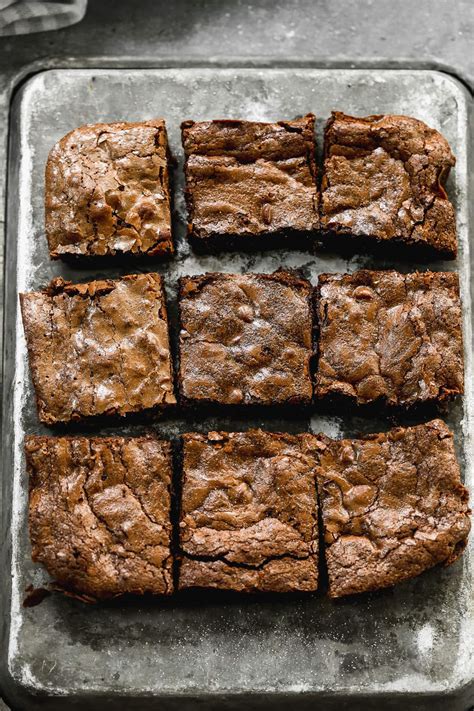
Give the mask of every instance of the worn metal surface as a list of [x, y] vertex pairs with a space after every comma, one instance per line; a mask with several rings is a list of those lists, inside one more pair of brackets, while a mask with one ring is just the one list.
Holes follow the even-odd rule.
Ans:
[[[469, 248], [467, 219], [467, 109], [464, 89], [450, 77], [436, 72], [287, 69], [193, 69], [52, 71], [37, 75], [24, 86], [13, 107], [10, 161], [7, 261], [5, 423], [5, 460], [4, 501], [12, 506], [3, 523], [8, 544], [2, 566], [8, 573], [2, 580], [4, 599], [8, 600], [8, 639], [4, 647], [2, 683], [17, 708], [64, 708], [65, 698], [70, 707], [151, 709], [160, 698], [160, 709], [264, 707], [283, 708], [298, 701], [299, 708], [358, 708], [385, 707], [465, 709], [472, 697], [474, 621], [472, 590], [473, 543], [459, 563], [446, 570], [434, 570], [393, 590], [335, 603], [319, 595], [286, 599], [233, 598], [207, 596], [162, 602], [119, 602], [90, 607], [58, 595], [46, 599], [39, 607], [27, 609], [20, 607], [26, 585], [46, 582], [46, 573], [30, 562], [26, 526], [26, 480], [21, 449], [23, 432], [43, 432], [36, 419], [16, 292], [41, 286], [59, 273], [75, 280], [125, 273], [127, 269], [79, 270], [49, 261], [43, 230], [43, 171], [47, 153], [57, 139], [80, 123], [165, 116], [172, 150], [178, 159], [175, 180], [175, 225], [179, 246], [175, 260], [155, 266], [166, 278], [171, 314], [175, 313], [173, 285], [180, 274], [210, 271], [271, 271], [278, 266], [301, 267], [314, 283], [320, 271], [351, 271], [360, 266], [401, 268], [406, 271], [424, 265], [388, 263], [362, 256], [349, 260], [330, 254], [289, 251], [210, 257], [193, 256], [185, 242], [179, 128], [181, 119], [232, 116], [267, 120], [313, 111], [319, 116], [318, 130], [333, 107], [352, 113], [397, 112], [417, 116], [444, 132], [459, 159], [448, 188], [457, 210], [460, 245], [460, 266], [465, 323], [467, 396], [452, 406], [446, 418], [455, 431], [466, 482], [472, 488], [472, 371]], [[313, 430], [340, 436], [388, 428], [392, 423], [362, 415], [337, 417], [315, 413], [312, 419], [224, 420], [216, 417], [192, 421], [164, 420], [154, 426], [167, 437], [192, 429], [238, 429], [257, 424], [272, 429]], [[106, 431], [136, 432], [139, 428], [123, 425]], [[452, 262], [431, 265], [437, 269], [457, 267]]]

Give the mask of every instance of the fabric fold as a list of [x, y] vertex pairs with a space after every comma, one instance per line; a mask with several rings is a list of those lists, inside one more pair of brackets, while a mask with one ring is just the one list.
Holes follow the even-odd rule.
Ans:
[[0, 36], [18, 35], [55, 30], [74, 24], [82, 20], [85, 14], [87, 6], [87, 0], [63, 0], [59, 1], [51, 0], [46, 1], [24, 0], [0, 0]]

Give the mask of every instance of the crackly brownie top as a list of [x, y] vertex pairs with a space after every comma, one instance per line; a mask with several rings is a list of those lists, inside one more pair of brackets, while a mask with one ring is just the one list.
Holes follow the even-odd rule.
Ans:
[[250, 274], [244, 275], [212, 273], [196, 277], [186, 277], [180, 280], [180, 304], [181, 322], [180, 345], [180, 376], [182, 395], [189, 400], [205, 400], [227, 404], [310, 402], [312, 389], [309, 365], [312, 350], [311, 284], [285, 271], [272, 274]]
[[172, 593], [172, 557], [170, 551], [171, 526], [170, 517], [171, 455], [170, 444], [152, 437], [123, 438], [119, 437], [100, 438], [28, 436], [25, 442], [26, 459], [30, 477], [29, 522], [33, 560], [43, 563], [49, 572], [64, 589], [94, 599], [110, 597], [125, 593]]
[[21, 294], [22, 310], [33, 378], [36, 391], [40, 419], [47, 423], [77, 419], [85, 416], [116, 413], [123, 414], [174, 402], [167, 320], [161, 276], [151, 273], [127, 276], [121, 279], [95, 281], [84, 284], [72, 284], [57, 277], [44, 291]]
[[310, 434], [292, 435], [253, 430], [245, 433], [210, 432], [206, 435], [196, 434], [184, 435], [183, 487], [180, 526], [180, 543], [184, 556], [180, 578], [180, 587], [198, 586], [226, 588], [237, 590], [265, 590], [317, 589], [317, 522], [315, 468], [319, 440]]
[[50, 152], [46, 168], [46, 229], [51, 255], [55, 257], [67, 255], [107, 255], [119, 253], [156, 254], [172, 251], [169, 183], [167, 161], [167, 138], [164, 120], [152, 120], [139, 123], [120, 123], [88, 125], [75, 129], [60, 140]]
[[327, 441], [326, 448], [321, 454], [318, 483], [324, 531], [329, 579], [329, 594], [334, 597], [385, 587], [414, 576], [439, 563], [451, 563], [462, 553], [470, 528], [467, 491], [462, 485], [451, 432], [440, 419], [425, 424], [408, 428], [399, 428], [361, 440]]
[[274, 123], [262, 123], [238, 120], [225, 120], [202, 122], [185, 121], [182, 125], [182, 136], [186, 159], [186, 193], [192, 232], [196, 238], [206, 238], [222, 235], [257, 235], [285, 230], [308, 231], [318, 228], [318, 214], [315, 161], [314, 156], [314, 116], [310, 114], [297, 120]]
[[456, 255], [456, 234], [454, 210], [446, 195], [443, 184], [455, 160], [448, 143], [440, 133], [418, 120], [404, 116], [371, 116], [363, 118], [352, 117], [335, 111], [327, 123], [325, 135], [325, 157], [321, 209], [322, 213], [321, 222], [323, 228], [357, 236], [372, 236], [380, 240], [397, 239], [415, 243], [424, 243], [437, 250]]
[[355, 398], [360, 404], [383, 398], [393, 405], [410, 405], [416, 402], [443, 398], [463, 392], [463, 352], [458, 277], [454, 272], [400, 274], [394, 271], [370, 271], [365, 270], [349, 275], [321, 275], [319, 279], [319, 299], [317, 308], [320, 331], [319, 336], [319, 357], [315, 390], [317, 395], [340, 394]]

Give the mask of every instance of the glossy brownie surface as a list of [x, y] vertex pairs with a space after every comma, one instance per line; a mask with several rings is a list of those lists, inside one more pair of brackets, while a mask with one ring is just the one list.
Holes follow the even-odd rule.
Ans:
[[69, 256], [156, 255], [172, 253], [170, 198], [167, 136], [164, 120], [153, 120], [137, 123], [120, 123], [87, 125], [74, 130], [61, 139], [50, 152], [46, 168], [45, 185], [45, 208], [46, 230], [51, 256], [55, 258]]
[[182, 556], [179, 581], [179, 588], [201, 587], [250, 592], [283, 592], [316, 590], [318, 582], [318, 531], [315, 472], [319, 439], [309, 434], [295, 436], [251, 430], [245, 433], [210, 432], [206, 435], [188, 434], [183, 436], [183, 483], [180, 525], [180, 544]]
[[312, 288], [309, 282], [288, 272], [280, 271], [273, 274], [232, 274], [210, 273], [202, 276], [181, 278], [180, 285], [180, 359], [179, 379], [182, 398], [187, 401], [204, 401], [222, 404], [261, 404], [268, 405], [286, 403], [309, 404], [312, 394], [310, 363], [312, 352], [312, 313], [311, 302]]
[[60, 278], [54, 279], [44, 291], [21, 294], [21, 306], [40, 420], [45, 423], [65, 422], [93, 415], [125, 414], [174, 403], [174, 399], [167, 319], [161, 276], [150, 273], [127, 276], [117, 280], [103, 280], [80, 284], [72, 284]]
[[407, 429], [402, 427], [361, 440], [326, 441], [326, 449], [321, 453], [318, 474], [318, 489], [324, 529], [325, 553], [329, 576], [329, 596], [336, 597], [387, 587], [412, 577], [437, 564], [454, 562], [463, 551], [470, 528], [467, 489], [462, 485], [451, 432], [440, 419]]
[[269, 236], [284, 232], [304, 232], [316, 230], [319, 222], [314, 151], [314, 116], [310, 114], [300, 119], [275, 123], [261, 123], [238, 120], [226, 120], [202, 122], [185, 121], [182, 125], [182, 137], [185, 154], [186, 196], [189, 214], [189, 228], [193, 237], [202, 240], [214, 238]]
[[448, 143], [442, 135], [419, 120], [407, 116], [380, 115], [357, 118], [334, 111], [325, 129], [325, 156], [321, 203], [321, 228], [333, 234], [374, 238], [379, 241], [398, 240], [407, 243], [426, 246], [453, 258], [457, 250], [456, 225], [454, 209], [445, 192], [444, 182], [455, 160]]
[[373, 271], [363, 270], [349, 275], [325, 274], [319, 276], [317, 307], [317, 316], [319, 328], [319, 353], [315, 389], [316, 397], [343, 395], [361, 404], [382, 400], [391, 405], [409, 406], [421, 402], [440, 400], [463, 392], [463, 362], [462, 319], [459, 291], [458, 275], [453, 272], [432, 272], [403, 274], [393, 271]]
[[128, 593], [170, 594], [173, 590], [172, 573], [170, 503], [171, 473], [171, 451], [169, 443], [152, 437], [123, 438], [119, 437], [97, 438], [28, 436], [25, 442], [26, 461], [29, 474], [29, 524], [33, 560], [43, 564], [58, 585], [70, 593], [92, 599], [102, 599]]

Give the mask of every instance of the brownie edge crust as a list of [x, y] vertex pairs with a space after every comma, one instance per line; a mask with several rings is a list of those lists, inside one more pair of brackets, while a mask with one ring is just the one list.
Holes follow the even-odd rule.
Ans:
[[470, 527], [467, 489], [462, 485], [451, 432], [440, 419], [419, 426], [396, 429], [360, 440], [326, 441], [326, 448], [321, 453], [318, 471], [318, 489], [324, 531], [325, 553], [329, 577], [329, 597], [338, 597], [388, 587], [413, 577], [438, 564], [449, 565], [460, 556], [465, 547]]
[[246, 592], [270, 592], [315, 591], [318, 583], [318, 529], [315, 472], [319, 439], [309, 434], [293, 435], [252, 430], [245, 433], [210, 432], [206, 435], [190, 434], [183, 435], [183, 481], [180, 523], [180, 539], [181, 559], [178, 588], [210, 588]]
[[366, 238], [380, 242], [399, 242], [428, 249], [441, 255], [454, 258], [457, 252], [456, 222], [454, 209], [445, 192], [444, 183], [455, 160], [447, 141], [440, 133], [415, 118], [395, 115], [377, 115], [365, 117], [353, 117], [334, 111], [326, 126], [324, 151], [325, 155], [321, 194], [321, 229], [336, 241], [339, 236]]
[[100, 438], [29, 436], [25, 439], [26, 460], [29, 477], [29, 526], [33, 560], [42, 563], [59, 586], [72, 594], [92, 600], [109, 598], [128, 593], [170, 594], [173, 590], [172, 572], [170, 507], [171, 503], [171, 448], [169, 443], [152, 437], [123, 438], [119, 437]]
[[164, 255], [174, 252], [171, 231], [171, 219], [169, 173], [169, 152], [165, 123], [162, 119], [134, 123], [89, 124], [75, 129], [61, 139], [49, 153], [45, 175], [45, 218], [46, 232], [51, 258], [80, 257]]

